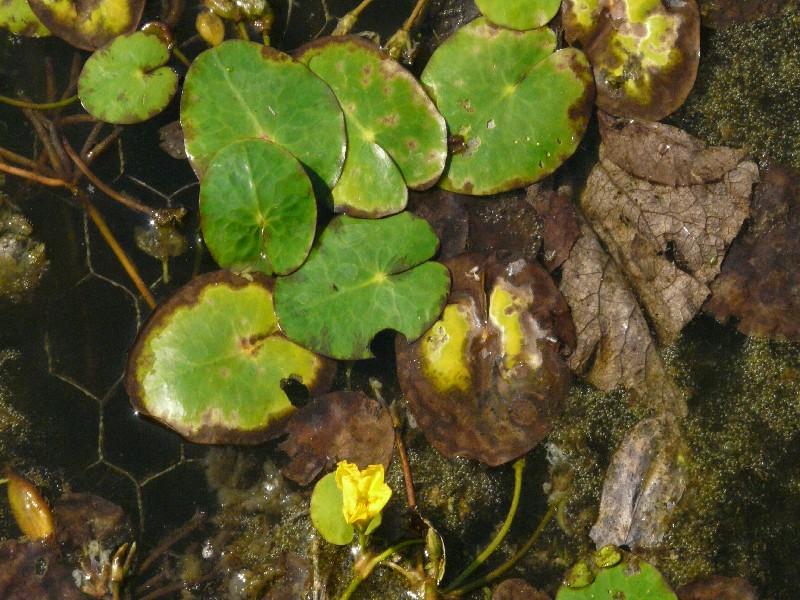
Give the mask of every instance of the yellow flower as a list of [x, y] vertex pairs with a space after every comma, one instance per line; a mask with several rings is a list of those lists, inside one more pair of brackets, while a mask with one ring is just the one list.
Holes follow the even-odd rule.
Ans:
[[384, 465], [371, 465], [362, 471], [355, 464], [344, 461], [340, 461], [337, 466], [335, 474], [336, 483], [343, 495], [343, 512], [346, 521], [354, 526], [358, 532], [364, 533], [369, 524], [382, 510], [392, 495], [392, 490], [384, 482]]

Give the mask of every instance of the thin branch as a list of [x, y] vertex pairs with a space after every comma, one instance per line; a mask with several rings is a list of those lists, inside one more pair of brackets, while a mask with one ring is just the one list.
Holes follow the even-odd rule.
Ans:
[[117, 125], [112, 132], [87, 152], [84, 160], [86, 165], [90, 165], [98, 156], [105, 152], [108, 147], [119, 138], [119, 136], [123, 130], [123, 128]]
[[30, 180], [40, 184], [52, 187], [62, 187], [66, 188], [74, 193], [76, 188], [72, 183], [59, 178], [48, 177], [26, 170], [22, 169], [0, 162], [0, 171]]
[[86, 165], [77, 155], [66, 140], [64, 142], [64, 149], [76, 166], [89, 180], [94, 185], [105, 194], [111, 198], [134, 210], [141, 212], [155, 219], [155, 210], [121, 194], [113, 190], [94, 175]]
[[78, 192], [76, 194], [80, 203], [92, 220], [126, 272], [149, 307], [154, 310], [157, 305], [156, 301], [139, 275], [137, 270], [112, 233], [103, 218], [94, 207], [86, 194]]
[[[41, 171], [42, 167], [37, 162], [8, 150], [4, 148], [0, 147], [0, 157], [3, 159], [14, 162], [27, 168], [34, 171]], [[43, 174], [47, 176], [55, 176], [55, 173], [54, 173], [48, 169]]]

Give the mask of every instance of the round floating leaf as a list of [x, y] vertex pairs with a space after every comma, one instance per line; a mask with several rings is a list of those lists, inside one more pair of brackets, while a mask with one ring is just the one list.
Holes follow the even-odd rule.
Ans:
[[193, 442], [208, 443], [259, 443], [279, 433], [294, 409], [281, 386], [282, 380], [298, 379], [314, 393], [323, 391], [330, 383], [335, 370], [334, 363], [292, 343], [280, 333], [272, 303], [272, 281], [259, 273], [245, 279], [226, 270], [203, 275], [195, 279], [158, 308], [140, 332], [129, 355], [126, 377], [126, 387], [135, 409], [162, 422]]
[[345, 157], [346, 140], [343, 114], [333, 93], [328, 86], [305, 66], [282, 53], [260, 44], [239, 40], [230, 40], [204, 52], [195, 59], [186, 76], [181, 102], [181, 117], [187, 153], [198, 176], [203, 176], [214, 154], [232, 141], [247, 138], [258, 138], [276, 143], [290, 152], [304, 165], [317, 190], [333, 187], [339, 177]]
[[111, 123], [127, 124], [145, 121], [163, 110], [175, 94], [177, 87], [177, 74], [170, 68], [164, 66], [170, 57], [169, 49], [160, 39], [142, 32], [120, 36], [106, 47], [94, 53], [85, 63], [78, 84], [79, 95], [86, 110], [98, 119]]
[[340, 359], [359, 359], [373, 357], [368, 347], [371, 340], [380, 330], [391, 329], [398, 331], [413, 341], [427, 329], [440, 313], [447, 296], [450, 280], [448, 270], [440, 264], [428, 261], [436, 252], [438, 241], [430, 226], [423, 220], [404, 212], [381, 220], [362, 219], [340, 216], [331, 221], [304, 265], [294, 273], [277, 281], [275, 292], [275, 305], [281, 327], [287, 336], [304, 346], [318, 353]]
[[[657, 569], [642, 559], [627, 553], [623, 554], [620, 561], [605, 562], [602, 555], [608, 548], [602, 548], [593, 556], [574, 565], [563, 578], [565, 582], [556, 594], [556, 600], [605, 600], [613, 598], [660, 600], [677, 600], [677, 596]], [[614, 566], [602, 566], [610, 563]]]
[[556, 36], [548, 27], [522, 32], [496, 27], [480, 17], [460, 29], [437, 49], [423, 72], [421, 80], [447, 121], [451, 135], [463, 138], [464, 151], [454, 155], [439, 186], [452, 191], [480, 195], [491, 194], [526, 185], [552, 172], [575, 151], [588, 123], [594, 92], [591, 71], [583, 54], [574, 48], [555, 51]]
[[276, 144], [256, 139], [233, 142], [215, 154], [201, 183], [200, 194], [200, 215], [205, 243], [218, 264], [239, 271], [260, 271], [270, 274], [286, 274], [300, 266], [310, 251], [315, 232], [316, 220], [316, 204], [311, 183], [302, 166], [293, 156]]
[[104, 46], [118, 36], [133, 32], [142, 15], [145, 0], [28, 0], [32, 10], [41, 22], [55, 35], [76, 47], [87, 50], [94, 50]]
[[343, 511], [343, 493], [338, 487], [336, 482], [335, 473], [329, 473], [318, 481], [313, 490], [310, 503], [310, 516], [313, 524], [326, 541], [338, 545], [347, 545], [353, 540], [354, 532], [353, 526], [346, 522]]
[[488, 20], [500, 26], [518, 30], [530, 30], [545, 25], [557, 14], [561, 0], [476, 0], [476, 4], [482, 14], [486, 16]]
[[662, 119], [680, 107], [693, 87], [699, 62], [700, 36], [700, 16], [696, 1], [668, 2], [660, 0], [631, 0], [616, 3], [614, 10], [608, 10], [603, 2], [595, 0], [564, 0], [562, 7], [562, 20], [566, 39], [570, 44], [579, 43], [585, 52], [593, 68], [598, 94], [597, 103], [600, 108], [616, 116], [655, 120]]
[[383, 216], [398, 212], [405, 207], [407, 186], [417, 190], [427, 189], [437, 181], [444, 169], [447, 152], [447, 134], [446, 123], [416, 79], [397, 62], [366, 41], [353, 37], [334, 37], [311, 43], [299, 49], [298, 58], [331, 86], [344, 112], [348, 139], [347, 159], [340, 184], [332, 191], [337, 209], [356, 216]]
[[5, 29], [14, 34], [29, 37], [44, 37], [50, 35], [50, 31], [45, 27], [32, 11], [27, 0], [0, 0], [0, 27]]
[[410, 344], [399, 338], [396, 345], [399, 382], [419, 426], [433, 446], [447, 457], [461, 456], [476, 459], [493, 466], [512, 460], [530, 450], [548, 434], [561, 411], [569, 388], [571, 375], [560, 351], [575, 347], [575, 331], [566, 302], [547, 272], [536, 264], [523, 261], [489, 261], [476, 254], [466, 254], [447, 261], [453, 277], [453, 288], [442, 316], [419, 340]]

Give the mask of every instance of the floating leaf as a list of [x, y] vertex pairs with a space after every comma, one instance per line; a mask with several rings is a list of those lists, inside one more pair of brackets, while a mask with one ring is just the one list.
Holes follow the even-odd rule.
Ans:
[[446, 299], [450, 281], [447, 269], [438, 263], [428, 261], [436, 251], [438, 240], [428, 224], [406, 212], [382, 219], [371, 220], [340, 216], [331, 221], [305, 263], [297, 272], [276, 281], [275, 304], [281, 327], [288, 337], [318, 353], [340, 359], [359, 359], [372, 357], [368, 344], [376, 334], [385, 329], [397, 330], [411, 340], [420, 336], [438, 316]]
[[315, 484], [310, 503], [310, 516], [313, 524], [326, 541], [339, 545], [349, 544], [353, 539], [355, 531], [352, 525], [345, 520], [343, 509], [343, 493], [338, 487], [336, 482], [335, 473], [329, 473]]
[[104, 46], [118, 36], [133, 32], [143, 13], [145, 0], [28, 0], [32, 10], [41, 22], [56, 36], [79, 48], [87, 50], [95, 50]]
[[670, 114], [682, 105], [694, 83], [699, 62], [700, 36], [700, 17], [695, 0], [673, 2], [658, 0], [629, 0], [611, 3], [597, 0], [564, 0], [562, 7], [562, 21], [567, 43], [580, 45], [592, 65], [598, 93], [597, 105], [613, 115], [658, 120]]
[[0, 27], [5, 29], [14, 34], [29, 37], [42, 37], [49, 36], [50, 32], [41, 22], [32, 11], [27, 0], [0, 0]]
[[490, 194], [524, 186], [552, 172], [575, 151], [588, 123], [594, 92], [591, 71], [584, 55], [576, 49], [563, 49], [555, 52], [556, 36], [550, 29], [544, 28], [523, 32], [499, 28], [480, 18], [460, 29], [437, 49], [423, 72], [421, 80], [447, 121], [451, 135], [463, 138], [464, 151], [454, 155], [439, 185], [449, 190], [478, 195]]
[[357, 37], [334, 37], [308, 44], [298, 51], [298, 58], [331, 86], [344, 111], [348, 141], [347, 158], [340, 182], [332, 193], [337, 209], [353, 216], [383, 216], [398, 212], [405, 207], [407, 195], [406, 185], [417, 190], [429, 188], [438, 180], [444, 168], [447, 151], [447, 128], [444, 120], [415, 78], [398, 63], [369, 43]]
[[200, 215], [205, 243], [218, 265], [240, 271], [259, 271], [269, 274], [285, 274], [299, 267], [308, 255], [314, 238], [316, 222], [316, 204], [311, 183], [302, 166], [290, 153], [273, 143], [255, 139], [234, 142], [226, 146], [215, 155], [201, 183], [200, 194]]
[[370, 465], [381, 464], [387, 469], [394, 449], [394, 432], [390, 414], [380, 403], [361, 392], [345, 391], [327, 394], [316, 398], [294, 413], [286, 427], [288, 437], [279, 447], [293, 459], [283, 470], [285, 476], [302, 485], [308, 485], [323, 469], [332, 470], [339, 461], [347, 460], [362, 469]]
[[476, 459], [494, 466], [514, 459], [530, 450], [548, 434], [561, 411], [570, 384], [571, 374], [560, 352], [575, 345], [575, 332], [566, 302], [547, 273], [538, 265], [521, 260], [497, 262], [470, 253], [447, 262], [453, 277], [453, 288], [442, 317], [413, 345], [399, 339], [396, 344], [399, 382], [420, 428], [434, 447], [447, 457], [460, 456]]
[[88, 112], [99, 119], [110, 123], [127, 124], [145, 121], [163, 110], [175, 94], [177, 87], [177, 75], [171, 68], [164, 66], [169, 59], [170, 53], [164, 42], [154, 36], [139, 32], [118, 37], [106, 47], [94, 53], [85, 63], [78, 82], [78, 90], [81, 101]]
[[335, 369], [333, 363], [299, 347], [281, 335], [272, 306], [272, 281], [259, 273], [245, 279], [226, 270], [197, 277], [158, 308], [140, 332], [129, 356], [126, 378], [126, 386], [132, 403], [137, 410], [162, 422], [193, 442], [208, 443], [258, 443], [278, 434], [294, 409], [281, 386], [285, 379], [298, 379], [313, 392], [323, 391], [329, 385]]
[[[596, 600], [618, 598], [657, 600], [677, 600], [677, 597], [659, 571], [654, 567], [640, 558], [625, 552], [621, 561], [609, 567], [598, 566], [603, 563], [594, 559], [606, 549], [601, 549], [591, 557], [574, 565], [565, 576], [565, 584], [557, 591], [556, 600]], [[587, 572], [588, 577], [574, 577], [570, 574], [578, 572], [582, 575]]]
[[344, 117], [335, 96], [328, 86], [304, 65], [273, 49], [256, 43], [239, 40], [230, 40], [200, 54], [193, 62], [186, 76], [181, 103], [181, 117], [187, 153], [196, 172], [202, 178], [214, 154], [232, 141], [247, 138], [258, 138], [274, 142], [290, 152], [305, 166], [317, 191], [325, 186], [332, 188], [338, 179], [345, 157], [345, 136]]
[[518, 30], [530, 30], [545, 25], [556, 15], [562, 0], [476, 0], [476, 4], [480, 10], [491, 22], [500, 26]]

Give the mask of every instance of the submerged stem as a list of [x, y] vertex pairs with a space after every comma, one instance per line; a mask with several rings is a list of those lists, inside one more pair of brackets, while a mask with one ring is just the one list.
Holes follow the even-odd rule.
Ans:
[[79, 95], [75, 95], [56, 102], [36, 103], [19, 100], [4, 96], [0, 96], [0, 102], [17, 107], [32, 110], [49, 110], [61, 108], [68, 106], [79, 100]]
[[545, 528], [564, 500], [564, 497], [550, 505], [548, 510], [531, 536], [521, 548], [510, 558], [502, 565], [485, 575], [459, 588], [447, 591], [450, 595], [461, 596], [469, 592], [479, 588], [495, 580], [501, 576], [517, 562], [521, 557], [525, 555], [541, 535]]
[[522, 476], [525, 464], [524, 456], [513, 463], [513, 467], [515, 475], [515, 485], [511, 505], [505, 521], [495, 537], [478, 557], [457, 576], [447, 587], [444, 591], [450, 591], [455, 589], [471, 574], [488, 559], [491, 554], [495, 551], [506, 535], [517, 511], [521, 494], [522, 480]]
[[392, 546], [374, 557], [361, 567], [354, 578], [339, 598], [339, 600], [348, 600], [359, 586], [371, 573], [378, 564], [402, 550], [413, 545], [419, 545], [425, 543], [420, 539], [414, 539], [405, 541]]

